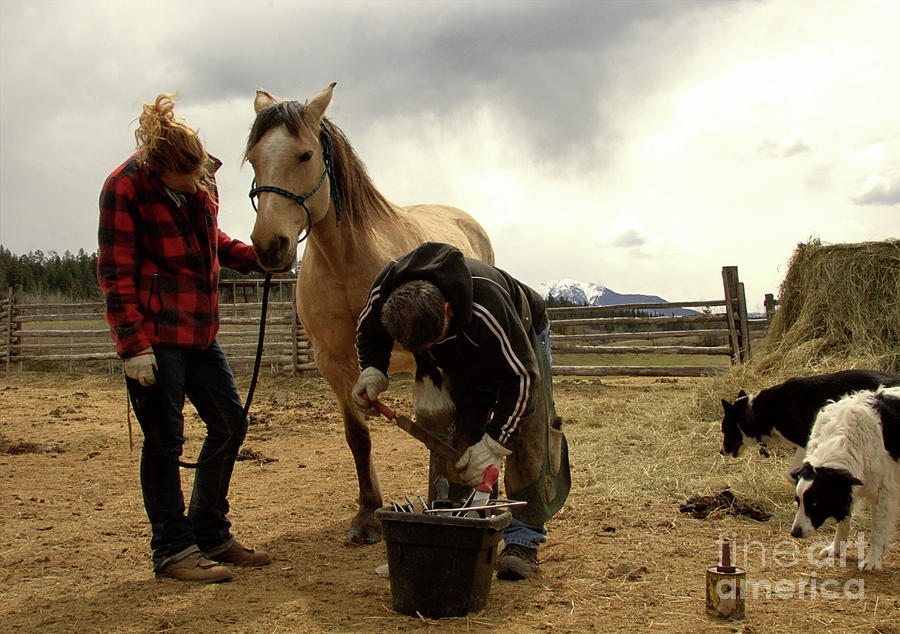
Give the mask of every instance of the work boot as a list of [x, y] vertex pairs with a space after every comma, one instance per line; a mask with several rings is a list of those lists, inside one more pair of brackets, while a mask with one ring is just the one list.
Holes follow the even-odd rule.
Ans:
[[245, 547], [236, 540], [234, 540], [229, 548], [219, 553], [208, 555], [209, 559], [217, 562], [230, 564], [235, 566], [254, 567], [267, 565], [272, 561], [272, 557], [268, 552]]
[[184, 581], [192, 581], [202, 583], [216, 583], [231, 580], [233, 576], [231, 571], [227, 567], [219, 565], [206, 557], [198, 550], [177, 561], [168, 564], [156, 572], [157, 578], [168, 577]]
[[538, 563], [537, 548], [530, 548], [517, 544], [511, 544], [506, 546], [500, 556], [497, 566], [497, 578], [505, 580], [518, 580], [527, 579], [533, 576], [536, 572]]

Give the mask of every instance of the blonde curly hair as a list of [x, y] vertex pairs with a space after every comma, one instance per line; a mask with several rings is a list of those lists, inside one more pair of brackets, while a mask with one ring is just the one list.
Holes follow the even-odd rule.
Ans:
[[178, 97], [168, 93], [160, 93], [153, 104], [145, 103], [139, 119], [139, 125], [135, 132], [135, 137], [140, 158], [154, 171], [158, 173], [192, 174], [199, 168], [203, 168], [204, 172], [200, 183], [205, 184], [208, 176], [207, 172], [208, 156], [197, 132], [185, 124], [183, 120], [174, 115], [174, 105]]

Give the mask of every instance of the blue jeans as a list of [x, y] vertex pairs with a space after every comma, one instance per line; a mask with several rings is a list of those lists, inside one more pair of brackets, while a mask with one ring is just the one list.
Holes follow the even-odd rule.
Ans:
[[513, 517], [508, 527], [504, 529], [503, 538], [505, 545], [517, 544], [529, 548], [537, 549], [541, 543], [547, 542], [547, 532], [545, 526], [527, 525]]
[[[541, 543], [547, 542], [547, 531], [545, 525], [529, 525], [513, 517], [508, 525], [504, 530], [503, 534], [504, 546], [515, 544], [530, 548], [537, 549]], [[495, 500], [499, 494], [499, 483], [495, 483], [491, 497]]]
[[[200, 549], [209, 555], [227, 549], [233, 541], [227, 514], [229, 510], [227, 494], [236, 457], [247, 430], [247, 423], [232, 373], [223, 352], [216, 341], [207, 348], [197, 349], [158, 345], [154, 349], [158, 367], [156, 384], [146, 388], [130, 378], [126, 380], [132, 404], [144, 436], [141, 458], [140, 478], [145, 508], [152, 528], [151, 546], [155, 571]], [[183, 411], [185, 396], [191, 401], [207, 428], [207, 434], [197, 460], [193, 489], [187, 514], [181, 485], [179, 461], [185, 439]]]

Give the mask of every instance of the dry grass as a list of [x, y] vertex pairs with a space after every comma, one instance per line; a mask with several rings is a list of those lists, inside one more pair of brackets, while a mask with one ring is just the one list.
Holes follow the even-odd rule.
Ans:
[[[563, 401], [558, 410], [565, 420], [576, 420], [596, 433], [575, 436], [573, 451], [577, 451], [579, 459], [574, 468], [583, 472], [578, 478], [582, 487], [602, 495], [623, 500], [651, 496], [682, 503], [691, 495], [716, 493], [728, 487], [743, 501], [767, 512], [789, 511], [793, 504], [792, 493], [786, 485], [785, 475], [791, 456], [777, 450], [768, 461], [750, 450], [738, 460], [719, 455], [721, 408], [705, 411], [697, 407], [698, 401], [718, 388], [708, 385], [720, 378], [651, 379], [638, 389], [634, 379], [605, 379], [595, 382], [604, 394], [604, 399]], [[559, 381], [556, 390], [561, 395], [568, 391], [568, 381]], [[590, 380], [574, 379], [574, 383], [590, 383]]]

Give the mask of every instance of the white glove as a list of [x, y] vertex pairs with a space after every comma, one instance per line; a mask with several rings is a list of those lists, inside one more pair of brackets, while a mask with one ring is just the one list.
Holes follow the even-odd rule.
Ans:
[[150, 347], [129, 358], [124, 360], [124, 368], [127, 377], [137, 381], [143, 386], [149, 386], [156, 383], [156, 372], [158, 368], [155, 356], [152, 347]]
[[481, 483], [484, 471], [490, 464], [494, 464], [499, 470], [503, 458], [511, 454], [511, 451], [485, 433], [481, 440], [467, 448], [455, 466], [459, 473], [460, 481], [469, 486], [475, 486]]
[[378, 400], [378, 396], [388, 388], [389, 382], [388, 377], [375, 367], [370, 366], [364, 369], [352, 390], [351, 395], [353, 401], [355, 405], [369, 413], [377, 415], [377, 412], [372, 405], [373, 402]]

